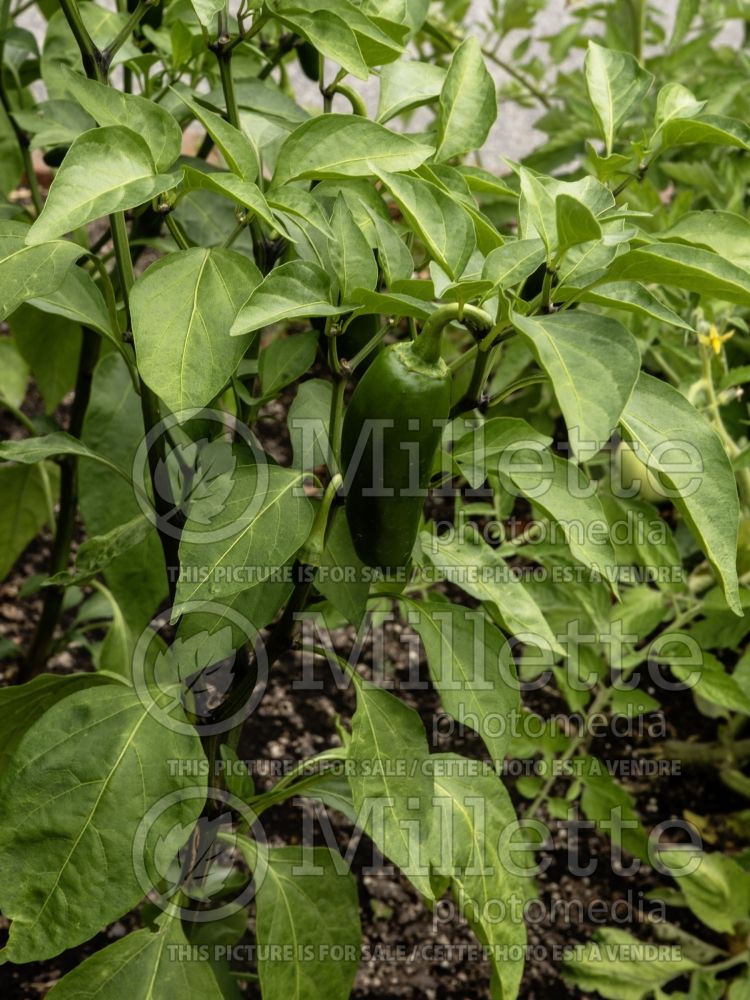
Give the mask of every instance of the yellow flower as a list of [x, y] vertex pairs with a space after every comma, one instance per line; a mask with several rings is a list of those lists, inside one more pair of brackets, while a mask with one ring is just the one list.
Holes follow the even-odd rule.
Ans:
[[701, 344], [712, 349], [716, 355], [720, 354], [722, 349], [722, 345], [734, 335], [735, 330], [730, 330], [724, 334], [719, 334], [717, 327], [711, 323], [708, 334], [698, 334], [698, 338]]

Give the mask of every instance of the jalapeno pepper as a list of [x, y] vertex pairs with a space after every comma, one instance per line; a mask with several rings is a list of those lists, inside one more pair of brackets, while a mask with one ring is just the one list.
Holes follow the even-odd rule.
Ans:
[[439, 353], [444, 325], [459, 317], [467, 325], [486, 330], [493, 326], [489, 315], [474, 307], [447, 306], [435, 312], [414, 342], [393, 344], [380, 351], [356, 387], [344, 417], [341, 454], [345, 472], [346, 514], [355, 549], [365, 564], [390, 572], [408, 564], [416, 537], [433, 463], [451, 407], [451, 374]]

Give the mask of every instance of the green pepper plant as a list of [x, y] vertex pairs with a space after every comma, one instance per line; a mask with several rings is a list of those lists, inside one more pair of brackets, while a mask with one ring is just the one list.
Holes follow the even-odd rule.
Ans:
[[[49, 996], [173, 997], [344, 1000], [353, 992], [362, 946], [357, 882], [338, 849], [268, 836], [265, 813], [302, 802], [334, 811], [360, 829], [428, 909], [450, 897], [482, 946], [489, 965], [488, 997], [524, 996], [525, 908], [538, 892], [549, 824], [582, 816], [617, 852], [656, 873], [652, 897], [694, 919], [689, 933], [673, 915], [635, 933], [609, 925], [556, 963], [580, 994], [637, 1000], [690, 984], [680, 996], [746, 997], [750, 982], [750, 855], [703, 847], [717, 840], [695, 801], [674, 827], [648, 823], [627, 780], [609, 767], [594, 726], [636, 721], [687, 703], [706, 723], [698, 737], [678, 728], [647, 753], [716, 775], [732, 796], [749, 798], [750, 657], [736, 655], [750, 627], [750, 445], [742, 386], [750, 373], [749, 64], [745, 40], [716, 41], [727, 20], [750, 17], [745, 4], [680, 2], [672, 26], [646, 0], [574, 5], [559, 35], [545, 35], [546, 3], [463, 4], [398, 0], [118, 0], [116, 9], [90, 0], [0, 0], [0, 322], [0, 398], [7, 434], [0, 447], [0, 563], [4, 577], [38, 535], [46, 545], [44, 566], [22, 583], [35, 620], [24, 649], [6, 642], [12, 682], [0, 689], [0, 910], [5, 921], [0, 962], [49, 964], [68, 949], [86, 949]], [[319, 750], [259, 789], [245, 764], [276, 664], [292, 654], [312, 670], [329, 669], [357, 700], [349, 723], [336, 715]], [[431, 685], [451, 726], [474, 735], [471, 756], [430, 740], [414, 701], [360, 661], [361, 637], [394, 616], [421, 642]], [[508, 158], [504, 116], [528, 110], [542, 141]], [[123, 919], [127, 932], [94, 951], [87, 942]], [[746, 810], [732, 816], [737, 842], [750, 843]], [[583, 720], [577, 732], [552, 717], [550, 703]], [[250, 934], [250, 957], [231, 951]]]

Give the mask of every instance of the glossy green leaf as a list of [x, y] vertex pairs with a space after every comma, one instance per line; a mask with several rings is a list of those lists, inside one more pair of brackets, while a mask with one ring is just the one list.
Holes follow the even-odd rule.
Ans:
[[541, 239], [549, 257], [557, 244], [556, 217], [555, 199], [553, 195], [537, 176], [526, 168], [521, 168], [520, 175], [519, 234], [523, 241], [528, 241], [537, 236]]
[[421, 239], [429, 253], [453, 279], [461, 274], [476, 245], [476, 238], [471, 219], [465, 210], [455, 199], [436, 185], [415, 176], [386, 173], [380, 170], [378, 175], [392, 195], [409, 225]]
[[602, 928], [595, 933], [594, 939], [575, 949], [564, 959], [563, 973], [567, 981], [587, 993], [595, 992], [608, 1000], [644, 1000], [657, 988], [673, 979], [687, 974], [696, 968], [696, 963], [689, 959], [680, 945], [662, 945], [656, 956], [651, 945], [618, 928]]
[[617, 576], [617, 561], [609, 536], [609, 525], [601, 503], [592, 484], [578, 466], [550, 453], [532, 451], [521, 452], [519, 462], [514, 462], [512, 456], [500, 466], [501, 471], [524, 496], [558, 524], [574, 558], [591, 570], [593, 579], [599, 578], [613, 583]]
[[59, 237], [102, 216], [136, 207], [177, 185], [178, 175], [157, 174], [148, 145], [139, 135], [122, 126], [107, 126], [82, 133], [70, 147], [53, 181], [41, 215], [30, 228], [26, 243], [37, 245]]
[[[453, 754], [433, 755], [436, 806], [439, 818], [439, 836], [434, 837], [434, 861], [437, 871], [447, 879], [458, 906], [481, 941], [488, 945], [492, 971], [490, 994], [494, 1000], [516, 997], [523, 972], [523, 957], [526, 940], [524, 921], [515, 915], [534, 894], [534, 885], [529, 870], [535, 861], [527, 843], [531, 836], [528, 832], [510, 842], [505, 840], [505, 832], [515, 826], [516, 818], [510, 798], [502, 783], [488, 765]], [[502, 911], [497, 905], [498, 900], [506, 903]], [[508, 853], [512, 859], [512, 868], [506, 861]]]
[[672, 118], [662, 125], [659, 132], [663, 149], [694, 144], [711, 144], [750, 149], [750, 128], [742, 121], [724, 116], [703, 114], [698, 118]]
[[654, 319], [661, 323], [687, 330], [694, 329], [690, 324], [662, 302], [652, 291], [642, 284], [635, 282], [606, 282], [589, 289], [583, 289], [572, 286], [563, 286], [554, 290], [554, 298], [556, 302], [578, 301], [591, 303], [636, 314]]
[[50, 518], [59, 483], [59, 470], [53, 466], [39, 466], [5, 465], [0, 467], [0, 580], [5, 578], [20, 554]]
[[79, 267], [69, 269], [61, 284], [56, 290], [31, 299], [29, 304], [43, 312], [61, 316], [74, 322], [92, 328], [113, 342], [121, 343], [121, 337], [118, 329], [113, 329], [112, 320], [99, 287], [85, 269]]
[[[230, 596], [264, 581], [295, 554], [305, 541], [312, 525], [313, 515], [312, 502], [301, 493], [303, 473], [271, 465], [240, 464], [235, 470], [230, 482], [231, 490], [217, 513], [215, 497], [209, 493], [204, 499], [198, 498], [190, 505], [185, 533], [180, 544], [180, 563], [186, 570], [177, 585], [176, 603]], [[201, 533], [207, 533], [207, 541], [200, 539]], [[191, 567], [196, 567], [199, 573], [191, 573]]]
[[207, 29], [214, 29], [217, 14], [225, 8], [225, 4], [224, 0], [190, 0], [190, 5], [193, 9], [201, 24]]
[[511, 320], [517, 330], [526, 338], [540, 365], [547, 372], [566, 422], [573, 454], [584, 459], [592, 457], [607, 443], [633, 390], [640, 368], [640, 353], [637, 343], [628, 330], [615, 320], [577, 310], [545, 316], [525, 317], [512, 313]]
[[273, 229], [279, 229], [279, 222], [274, 216], [263, 194], [255, 183], [231, 173], [198, 170], [191, 167], [183, 167], [183, 191], [208, 190], [230, 199], [256, 215], [264, 221]]
[[750, 220], [732, 212], [708, 210], [689, 212], [679, 218], [673, 226], [659, 232], [659, 239], [700, 246], [724, 257], [740, 268], [750, 271]]
[[452, 538], [443, 540], [424, 531], [421, 536], [422, 550], [443, 579], [445, 579], [476, 599], [491, 604], [504, 630], [528, 645], [534, 645], [544, 651], [563, 652], [540, 609], [521, 581], [515, 579], [504, 559], [486, 543], [481, 540]]
[[367, 609], [367, 600], [370, 587], [364, 566], [355, 551], [344, 512], [340, 511], [335, 514], [332, 525], [327, 534], [325, 547], [315, 585], [317, 590], [352, 624], [358, 629], [361, 625]]
[[149, 148], [157, 172], [165, 171], [174, 163], [181, 151], [182, 133], [176, 120], [166, 109], [152, 100], [133, 94], [120, 92], [114, 88], [74, 73], [67, 73], [67, 90], [84, 110], [101, 126], [123, 126], [141, 137]]
[[523, 281], [532, 274], [546, 259], [545, 246], [541, 239], [531, 238], [509, 242], [491, 251], [484, 263], [482, 276], [493, 283], [493, 290], [511, 288]]
[[6, 336], [0, 340], [0, 399], [16, 407], [20, 406], [27, 392], [29, 376], [29, 368], [16, 346], [12, 337]]
[[358, 43], [357, 37], [349, 24], [333, 10], [320, 7], [316, 10], [308, 10], [291, 0], [278, 0], [274, 8], [276, 16], [296, 33], [304, 38], [317, 50], [360, 80], [366, 80], [369, 75], [369, 69]]
[[497, 116], [497, 102], [494, 82], [486, 67], [477, 36], [469, 35], [454, 52], [441, 90], [437, 123], [437, 137], [436, 160], [447, 160], [464, 153], [480, 148], [484, 143]]
[[[0, 895], [3, 912], [11, 921], [9, 940], [1, 955], [15, 962], [40, 961], [83, 942], [133, 907], [145, 893], [133, 865], [134, 837], [144, 814], [166, 794], [205, 787], [205, 777], [170, 775], [165, 759], [203, 759], [199, 737], [178, 734], [164, 727], [141, 702], [136, 690], [115, 684], [75, 692], [53, 706], [25, 733], [2, 780], [2, 791], [9, 818], [0, 832], [0, 855], [5, 870], [14, 874], [4, 880]], [[184, 838], [203, 806], [198, 794], [157, 815], [149, 831], [149, 844], [166, 835], [175, 842], [175, 824], [179, 824]]]
[[586, 86], [605, 144], [607, 155], [612, 152], [618, 128], [633, 109], [639, 105], [650, 89], [654, 77], [642, 68], [631, 54], [606, 48], [590, 40], [584, 64]]
[[0, 732], [0, 759], [3, 769], [7, 767], [13, 753], [26, 732], [45, 712], [64, 698], [81, 688], [112, 683], [112, 679], [97, 673], [79, 673], [64, 675], [41, 674], [26, 683], [11, 685], [0, 689], [0, 708], [3, 718], [3, 726]]
[[331, 260], [338, 279], [342, 302], [352, 302], [354, 289], [375, 290], [378, 278], [378, 267], [373, 253], [368, 241], [357, 224], [343, 197], [339, 195], [335, 204], [331, 222], [334, 239], [330, 245]]
[[431, 63], [406, 60], [400, 60], [384, 67], [380, 75], [380, 85], [377, 120], [382, 124], [402, 113], [437, 99], [441, 92], [446, 75], [446, 69]]
[[458, 722], [476, 730], [481, 736], [497, 770], [502, 766], [511, 738], [509, 727], [492, 723], [520, 710], [519, 686], [515, 675], [511, 647], [482, 613], [443, 602], [420, 602], [419, 609], [408, 615], [409, 624], [417, 631], [424, 646], [431, 678], [440, 696], [443, 708]]
[[133, 286], [130, 300], [132, 324], [139, 370], [146, 384], [174, 411], [206, 406], [228, 383], [247, 347], [248, 338], [230, 338], [229, 332], [241, 305], [261, 280], [260, 272], [245, 256], [229, 250], [193, 248], [169, 254], [149, 267]]
[[251, 182], [256, 180], [260, 171], [260, 166], [258, 152], [252, 140], [218, 114], [204, 107], [181, 92], [176, 92], [181, 101], [188, 107], [193, 115], [204, 127], [220, 151], [230, 169], [241, 178]]
[[[285, 997], [291, 1000], [318, 1000], [323, 996], [336, 1000], [346, 1000], [350, 995], [359, 960], [361, 941], [357, 882], [341, 860], [325, 847], [290, 847], [271, 847], [264, 856], [263, 876], [255, 897], [257, 918], [256, 933], [261, 956], [258, 966], [263, 997]], [[279, 961], [274, 958], [274, 949], [286, 949], [292, 943], [294, 951], [289, 961]]]
[[64, 455], [74, 455], [102, 462], [106, 465], [110, 464], [106, 457], [98, 455], [78, 439], [65, 432], [53, 432], [49, 434], [18, 440], [11, 440], [0, 442], [0, 459], [25, 464], [34, 464], [52, 457]]
[[551, 446], [552, 438], [539, 432], [524, 420], [516, 417], [494, 417], [468, 431], [453, 443], [452, 457], [473, 490], [479, 488], [485, 480], [488, 470], [497, 471], [499, 458], [515, 451], [523, 451], [530, 448], [539, 452]]
[[416, 168], [432, 154], [432, 148], [403, 135], [391, 131], [376, 123], [355, 115], [329, 114], [316, 117], [297, 127], [285, 141], [279, 151], [273, 181], [274, 188], [293, 179], [351, 177], [368, 177], [377, 171], [404, 171]]
[[606, 276], [606, 281], [639, 280], [681, 288], [704, 295], [743, 305], [750, 305], [750, 271], [744, 270], [718, 254], [698, 247], [673, 243], [640, 247], [616, 258]]
[[727, 602], [736, 614], [741, 614], [736, 566], [737, 528], [739, 504], [733, 472], [720, 438], [703, 416], [673, 387], [642, 372], [621, 419], [621, 427], [626, 438], [639, 448], [639, 457], [675, 491], [674, 501], [713, 567], [723, 587]]
[[297, 317], [329, 316], [338, 314], [343, 311], [341, 307], [334, 305], [331, 300], [331, 283], [328, 274], [318, 265], [308, 261], [296, 260], [279, 266], [269, 273], [254, 290], [241, 308], [230, 330], [231, 336], [239, 336], [279, 322]]
[[352, 733], [347, 755], [351, 770], [346, 771], [360, 824], [387, 858], [397, 866], [426, 899], [434, 899], [429, 877], [429, 861], [427, 846], [430, 832], [433, 786], [426, 735], [418, 714], [397, 697], [369, 682], [357, 679], [357, 707], [352, 720]]
[[314, 363], [318, 345], [318, 333], [314, 329], [288, 337], [278, 338], [264, 347], [260, 354], [258, 373], [264, 397], [272, 398], [284, 387], [307, 373]]
[[23, 302], [55, 291], [61, 285], [74, 262], [84, 253], [84, 249], [76, 244], [60, 240], [45, 242], [35, 246], [26, 245], [26, 238], [30, 230], [20, 223], [2, 222], [0, 226], [0, 314], [0, 321], [6, 319]]
[[557, 194], [555, 201], [556, 218], [558, 241], [558, 251], [562, 252], [578, 244], [600, 239], [602, 235], [601, 226], [589, 208], [582, 202], [565, 193]]

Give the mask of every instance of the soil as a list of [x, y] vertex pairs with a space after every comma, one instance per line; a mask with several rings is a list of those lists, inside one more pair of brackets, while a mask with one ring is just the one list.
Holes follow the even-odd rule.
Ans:
[[[374, 863], [378, 857], [370, 841], [363, 835], [351, 865], [358, 878], [365, 957], [358, 972], [353, 995], [360, 1000], [446, 998], [488, 998], [490, 966], [475, 955], [475, 940], [464, 920], [445, 903], [434, 917], [420, 902], [414, 889], [397, 871]], [[550, 829], [550, 840], [540, 853], [539, 903], [528, 916], [529, 955], [520, 996], [527, 1000], [588, 996], [565, 985], [559, 973], [563, 949], [588, 938], [599, 926], [613, 924], [611, 908], [619, 900], [619, 926], [641, 936], [650, 936], [646, 917], [653, 906], [644, 895], [661, 882], [649, 868], [629, 877], [614, 872], [609, 842], [592, 829], [572, 830], [565, 822], [543, 815]], [[336, 730], [337, 715], [347, 726], [354, 708], [353, 690], [338, 688], [331, 671], [319, 661], [314, 674], [322, 683], [320, 691], [296, 691], [301, 652], [291, 650], [273, 669], [266, 696], [247, 727], [238, 752], [253, 770], [263, 771], [263, 761], [287, 763], [301, 760], [339, 742]], [[647, 830], [661, 820], [682, 819], [686, 802], [707, 815], [743, 808], [744, 802], [722, 787], [711, 772], [692, 769], [677, 775], [625, 781]], [[406, 626], [397, 620], [387, 627], [385, 653], [395, 692], [420, 713], [435, 752], [451, 750], [470, 757], [486, 757], [480, 738], [470, 731], [446, 736], [435, 723], [442, 710], [422, 659], [418, 668], [424, 691], [409, 690], [408, 644], [398, 640]], [[0, 587], [0, 636], [21, 650], [28, 645], [40, 608], [38, 592], [24, 596], [24, 583], [45, 570], [50, 538], [46, 531], [29, 546], [6, 581]], [[88, 942], [46, 963], [0, 967], [0, 996], [7, 1000], [42, 997], [59, 978], [93, 952], [138, 926], [138, 915], [134, 911]], [[689, 695], [677, 693], [666, 704], [666, 734], [671, 738], [712, 737], [715, 724], [698, 713]], [[263, 826], [272, 845], [299, 842], [303, 806], [290, 802], [264, 813]], [[638, 740], [601, 740], [591, 750], [605, 761], [640, 760], [661, 743], [646, 736]], [[264, 425], [270, 452], [282, 460], [288, 448], [281, 418], [289, 399], [267, 410]], [[559, 715], [566, 709], [555, 687], [525, 693], [525, 705], [542, 716]], [[52, 657], [47, 667], [56, 673], [92, 669], [86, 650], [71, 648]], [[576, 878], [569, 873], [568, 850], [577, 845], [580, 861], [597, 860], [593, 874]], [[353, 829], [344, 817], [329, 809], [328, 815], [338, 844], [345, 851]], [[686, 911], [670, 909], [667, 918], [691, 933], [711, 939]], [[354, 640], [353, 629], [343, 628], [331, 633], [337, 651], [346, 658]], [[0, 685], [16, 682], [17, 659], [8, 657], [0, 667]], [[372, 647], [367, 641], [357, 670], [370, 677]], [[520, 814], [527, 803], [510, 777], [507, 784]], [[444, 520], [452, 513], [450, 500], [441, 498], [434, 514]], [[258, 998], [257, 986], [246, 981], [240, 985], [244, 995]], [[259, 772], [256, 787], [269, 787], [275, 780]], [[18, 432], [6, 418], [0, 426], [4, 437]], [[24, 407], [32, 415], [38, 402], [32, 393]], [[65, 404], [57, 416], [65, 425]], [[8, 923], [0, 917], [0, 938]], [[399, 956], [384, 961], [383, 952]], [[251, 940], [252, 910], [247, 939]]]

